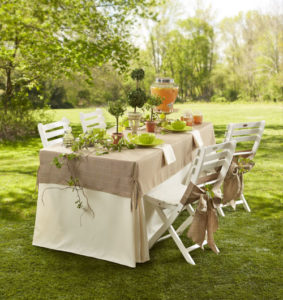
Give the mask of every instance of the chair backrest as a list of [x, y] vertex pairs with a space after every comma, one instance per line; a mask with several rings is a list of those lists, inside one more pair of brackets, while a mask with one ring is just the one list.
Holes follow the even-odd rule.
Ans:
[[63, 137], [62, 137], [69, 126], [69, 120], [66, 118], [62, 118], [62, 120], [44, 125], [41, 123], [38, 124], [38, 129], [41, 139], [44, 148], [52, 145], [62, 143], [63, 141]]
[[264, 129], [265, 125], [265, 121], [259, 121], [259, 122], [237, 123], [231, 123], [227, 125], [227, 127], [225, 135], [225, 142], [228, 141], [234, 140], [238, 143], [247, 142], [253, 142], [253, 143], [252, 147], [250, 144], [249, 150], [248, 150], [237, 152], [236, 151], [234, 155], [247, 155], [255, 156], [256, 153], [259, 146]]
[[93, 128], [101, 128], [106, 129], [106, 126], [103, 114], [103, 112], [101, 109], [97, 108], [94, 112], [86, 113], [80, 113], [80, 117], [82, 128], [84, 133], [89, 130]]
[[220, 185], [224, 179], [231, 163], [236, 146], [236, 141], [231, 141], [217, 144], [211, 146], [203, 147], [198, 149], [196, 156], [193, 161], [189, 172], [187, 178], [186, 182], [188, 185], [190, 181], [191, 182], [197, 185], [201, 186], [205, 184], [214, 184], [218, 182]]

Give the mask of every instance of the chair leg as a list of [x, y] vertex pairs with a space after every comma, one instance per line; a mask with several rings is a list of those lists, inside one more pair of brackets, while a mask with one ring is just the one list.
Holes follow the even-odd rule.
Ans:
[[217, 206], [217, 210], [220, 216], [225, 217], [225, 215], [221, 204], [218, 208]]
[[194, 215], [195, 212], [194, 209], [191, 204], [188, 204], [186, 207], [187, 210], [190, 215]]
[[187, 262], [193, 265], [195, 265], [195, 263], [191, 256], [190, 255], [188, 251], [183, 244], [180, 238], [175, 230], [172, 225], [168, 228], [168, 230], [170, 233], [177, 246], [181, 252]]
[[189, 216], [178, 228], [176, 231], [178, 234], [179, 235], [181, 235], [187, 227], [191, 224], [193, 220], [193, 216]]
[[241, 199], [243, 202], [244, 207], [247, 212], [251, 212], [251, 210], [244, 196], [244, 194], [241, 194]]

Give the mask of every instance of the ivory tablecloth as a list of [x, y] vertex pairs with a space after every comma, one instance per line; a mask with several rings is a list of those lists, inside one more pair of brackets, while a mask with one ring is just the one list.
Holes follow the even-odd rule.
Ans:
[[[176, 162], [166, 166], [162, 150], [155, 148], [139, 148], [132, 150], [124, 150], [101, 156], [85, 153], [75, 167], [76, 173], [95, 213], [94, 217], [89, 213], [84, 213], [75, 206], [75, 195], [70, 189], [66, 189], [66, 180], [70, 175], [66, 166], [59, 169], [52, 165], [53, 158], [61, 153], [71, 151], [61, 146], [54, 146], [40, 150], [40, 167], [38, 173], [39, 191], [33, 245], [80, 254], [112, 261], [133, 267], [138, 262], [144, 262], [149, 260], [148, 241], [147, 233], [151, 230], [148, 226], [153, 226], [152, 219], [147, 224], [142, 196], [164, 181], [184, 176], [188, 165], [192, 161], [196, 147], [191, 133], [174, 133], [158, 136], [168, 144], [172, 145], [176, 158]], [[212, 123], [205, 123], [194, 127], [199, 132], [205, 146], [215, 143], [214, 131]]]

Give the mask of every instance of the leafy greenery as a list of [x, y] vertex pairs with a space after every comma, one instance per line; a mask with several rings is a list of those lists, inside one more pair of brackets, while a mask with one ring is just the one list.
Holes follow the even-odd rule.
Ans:
[[[35, 190], [37, 169], [39, 164], [38, 151], [42, 147], [39, 137], [15, 142], [6, 142], [0, 144], [0, 273], [0, 298], [9, 300], [24, 299], [139, 299], [246, 299], [281, 299], [283, 294], [282, 285], [282, 216], [282, 182], [283, 178], [282, 149], [283, 126], [282, 121], [283, 107], [275, 104], [223, 104], [191, 103], [184, 105], [175, 105], [180, 114], [173, 114], [173, 118], [180, 115], [182, 110], [203, 111], [204, 120], [213, 122], [217, 141], [223, 141], [226, 124], [230, 122], [252, 121], [266, 119], [266, 126], [260, 146], [255, 159], [256, 164], [252, 171], [245, 175], [245, 196], [252, 210], [249, 215], [240, 205], [235, 212], [229, 208], [225, 209], [226, 218], [219, 218], [219, 229], [215, 235], [215, 241], [221, 253], [217, 256], [208, 249], [191, 252], [197, 266], [188, 265], [171, 239], [159, 243], [150, 250], [150, 262], [139, 264], [133, 269], [109, 262], [63, 252], [32, 246], [32, 240], [36, 208], [37, 194]], [[55, 110], [53, 117], [55, 121], [65, 116], [72, 121], [74, 134], [82, 133], [79, 122], [79, 113], [81, 109]], [[114, 117], [105, 111], [107, 121], [114, 121]], [[188, 247], [192, 243], [188, 239]]]
[[277, 10], [275, 5], [265, 10], [257, 11], [242, 12], [233, 17], [228, 17], [220, 21], [216, 20], [213, 9], [201, 1], [197, 1], [198, 5], [193, 14], [180, 21], [180, 15], [189, 16], [182, 11], [183, 6], [181, 1], [167, 1], [159, 10], [160, 21], [148, 31], [149, 38], [146, 49], [140, 51], [141, 64], [145, 66], [145, 72], [150, 75], [145, 81], [148, 88], [153, 81], [155, 74], [161, 74], [173, 78], [179, 87], [179, 95], [178, 99], [182, 101], [197, 100], [233, 102], [237, 100], [244, 101], [283, 101], [283, 89], [282, 85], [283, 79], [283, 20], [279, 2]]
[[255, 163], [252, 159], [244, 157], [239, 157], [238, 161], [237, 159], [239, 169], [239, 173], [245, 173], [249, 171], [254, 165]]
[[[155, 18], [150, 8], [160, 0], [131, 0], [127, 1], [115, 0], [92, 0], [88, 1], [72, 0], [47, 1], [43, 0], [35, 1], [31, 0], [8, 0], [0, 4], [0, 79], [2, 92], [0, 98], [0, 110], [5, 116], [9, 110], [13, 116], [14, 98], [26, 101], [29, 91], [34, 88], [39, 88], [43, 83], [51, 78], [55, 80], [64, 76], [71, 76], [78, 72], [85, 75], [87, 80], [92, 79], [91, 68], [104, 64], [111, 61], [113, 67], [122, 71], [126, 70], [131, 59], [137, 54], [137, 50], [129, 41], [129, 34], [132, 27], [135, 22], [134, 17], [149, 18]], [[7, 118], [0, 125], [0, 136], [8, 138], [6, 131], [13, 118]], [[28, 102], [25, 107], [29, 108]]]
[[150, 111], [150, 121], [153, 121], [154, 119], [154, 111], [155, 107], [160, 105], [162, 102], [162, 100], [160, 96], [156, 96], [152, 95], [153, 96], [149, 96], [146, 103], [146, 109]]
[[143, 69], [136, 69], [132, 71], [131, 74], [131, 78], [134, 80], [136, 80], [137, 84], [144, 79], [145, 74]]
[[134, 108], [134, 112], [136, 112], [136, 108], [142, 108], [145, 103], [146, 103], [147, 99], [146, 93], [145, 93], [143, 89], [140, 88], [140, 81], [143, 80], [145, 74], [144, 73], [143, 69], [136, 69], [132, 71], [131, 75], [132, 79], [136, 80], [136, 89], [132, 91], [128, 94], [128, 102], [130, 106]]
[[116, 100], [116, 101], [109, 102], [108, 106], [108, 110], [110, 114], [114, 116], [116, 120], [116, 132], [118, 135], [119, 125], [119, 118], [123, 116], [123, 115], [126, 110], [126, 106], [124, 101], [120, 100]]
[[[72, 191], [76, 193], [77, 198], [75, 202], [78, 209], [83, 209], [86, 211], [90, 211], [94, 216], [94, 212], [89, 204], [88, 198], [84, 192], [83, 186], [81, 186], [79, 179], [77, 176], [77, 170], [75, 165], [70, 163], [73, 161], [78, 161], [82, 156], [86, 156], [94, 152], [98, 155], [102, 155], [107, 154], [111, 151], [118, 151], [120, 152], [123, 148], [134, 149], [135, 145], [130, 141], [125, 140], [124, 138], [120, 140], [117, 144], [114, 144], [107, 134], [105, 129], [93, 128], [92, 130], [85, 133], [80, 134], [78, 139], [73, 142], [72, 149], [73, 153], [65, 153], [61, 154], [53, 159], [53, 164], [60, 170], [65, 163], [67, 165], [70, 175], [69, 179], [66, 179], [68, 187], [72, 189]], [[80, 152], [84, 149], [88, 149], [90, 152], [87, 154]], [[84, 197], [86, 201], [86, 206], [83, 205], [82, 197]], [[120, 113], [119, 108], [114, 108], [116, 113]], [[42, 195], [42, 201], [44, 201], [44, 197], [45, 191], [44, 191]], [[45, 190], [48, 190], [48, 186]]]
[[145, 103], [146, 103], [147, 99], [145, 92], [140, 88], [136, 88], [138, 89], [131, 91], [128, 95], [128, 102], [131, 107], [133, 107], [135, 112], [136, 112], [136, 108], [142, 108]]

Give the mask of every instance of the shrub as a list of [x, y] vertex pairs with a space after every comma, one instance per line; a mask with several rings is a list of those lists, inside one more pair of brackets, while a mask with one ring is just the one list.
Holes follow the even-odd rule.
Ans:
[[228, 102], [226, 98], [222, 96], [217, 95], [213, 95], [211, 98], [211, 102], [218, 103], [223, 103]]
[[0, 140], [14, 140], [24, 138], [28, 136], [34, 136], [38, 134], [37, 125], [39, 122], [46, 123], [50, 122], [50, 117], [45, 115], [45, 109], [40, 109], [34, 110], [33, 105], [30, 101], [28, 94], [24, 93], [18, 93], [12, 98], [10, 100], [9, 106], [5, 108], [0, 104], [0, 112], [1, 116], [0, 121]]

